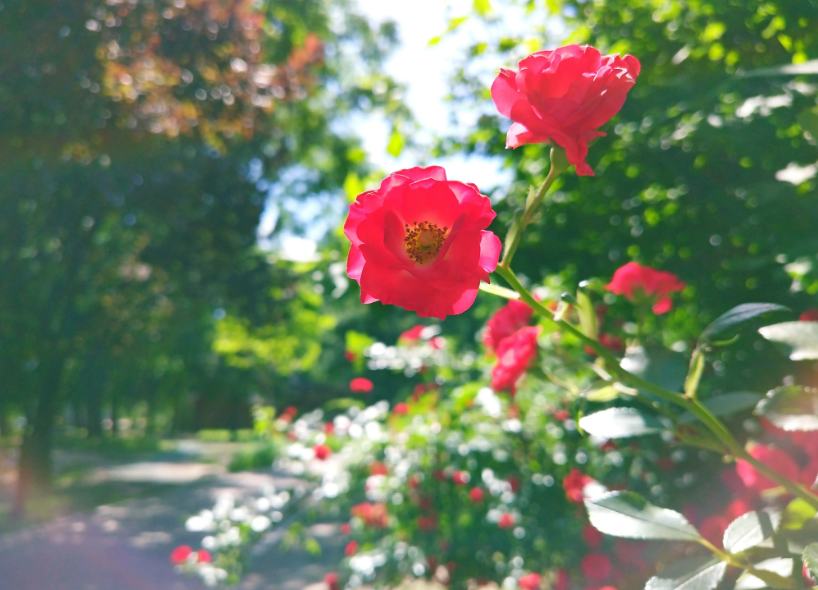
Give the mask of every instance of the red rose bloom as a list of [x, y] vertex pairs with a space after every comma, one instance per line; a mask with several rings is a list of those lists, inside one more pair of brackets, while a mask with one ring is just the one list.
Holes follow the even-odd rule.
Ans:
[[563, 409], [562, 409], [555, 411], [553, 415], [556, 420], [563, 422], [568, 419], [570, 418], [570, 414], [567, 410]]
[[506, 146], [510, 148], [551, 141], [565, 149], [568, 161], [575, 166], [578, 175], [593, 176], [593, 170], [585, 161], [588, 151], [588, 142], [606, 134], [596, 129], [611, 119], [621, 108], [640, 71], [640, 63], [635, 57], [627, 55], [623, 58], [614, 55], [602, 56], [598, 50], [589, 46], [568, 45], [554, 50], [536, 52], [518, 63], [519, 71], [502, 68], [491, 88], [492, 99], [499, 112], [514, 122], [508, 130]]
[[818, 309], [810, 309], [803, 312], [799, 317], [799, 321], [818, 321]]
[[393, 414], [402, 415], [404, 415], [408, 413], [409, 408], [407, 404], [402, 402], [397, 404], [396, 404], [393, 409]]
[[541, 576], [536, 573], [531, 573], [521, 576], [518, 580], [518, 586], [523, 590], [536, 590], [540, 587]]
[[[753, 457], [789, 479], [797, 481], [799, 477], [799, 468], [795, 461], [786, 453], [779, 449], [763, 445], [755, 445], [749, 452]], [[762, 475], [749, 463], [739, 459], [736, 463], [736, 472], [746, 487], [759, 491], [777, 487], [777, 484]]]
[[599, 581], [605, 580], [609, 575], [611, 571], [611, 562], [607, 555], [599, 553], [590, 553], [581, 560], [580, 566], [584, 576], [590, 580]]
[[499, 309], [487, 322], [485, 331], [483, 333], [483, 343], [490, 350], [496, 350], [499, 346], [501, 341], [515, 333], [518, 329], [527, 325], [533, 314], [533, 309], [524, 302], [516, 300], [510, 300], [507, 304]]
[[570, 502], [579, 504], [583, 502], [583, 490], [588, 484], [595, 483], [594, 479], [582, 473], [574, 467], [563, 480], [563, 485], [567, 498]]
[[340, 590], [338, 579], [339, 577], [337, 573], [332, 572], [325, 575], [324, 580], [325, 585], [327, 586], [329, 590]]
[[343, 535], [347, 535], [351, 534], [351, 525], [348, 523], [343, 523], [340, 527], [340, 533]]
[[478, 503], [482, 502], [485, 496], [485, 493], [483, 489], [478, 487], [474, 487], [476, 488], [471, 489], [469, 493], [469, 497], [473, 503]]
[[210, 553], [206, 550], [199, 550], [197, 554], [197, 561], [200, 563], [212, 563], [212, 557]]
[[384, 528], [388, 526], [388, 514], [386, 504], [382, 503], [373, 503], [366, 502], [353, 506], [350, 511], [351, 516], [360, 518], [368, 526], [374, 528]]
[[489, 275], [496, 267], [501, 249], [500, 240], [492, 233], [485, 230], [495, 216], [489, 200], [472, 184], [448, 181], [442, 167], [407, 169], [394, 173], [383, 181], [379, 189], [362, 193], [351, 206], [343, 231], [351, 243], [347, 267], [348, 275], [360, 284], [362, 303], [378, 301], [416, 312], [422, 317], [436, 317], [442, 319], [449, 315], [462, 313], [473, 304], [481, 281], [489, 282]]
[[523, 327], [512, 335], [502, 340], [497, 350], [497, 360], [492, 370], [491, 388], [498, 392], [508, 390], [512, 396], [516, 394], [516, 384], [525, 373], [537, 355], [538, 351], [537, 338], [540, 332], [540, 326], [535, 327]]
[[375, 385], [368, 379], [362, 377], [358, 377], [351, 380], [350, 385], [350, 390], [354, 393], [367, 393], [372, 391]]
[[190, 555], [192, 554], [192, 550], [190, 546], [182, 545], [184, 546], [179, 546], [172, 551], [170, 555], [170, 561], [175, 565], [179, 565], [185, 563]]
[[321, 444], [313, 446], [314, 454], [316, 459], [321, 460], [326, 460], [331, 454], [331, 449], [325, 445]]
[[352, 540], [346, 546], [344, 552], [347, 557], [353, 556], [357, 552], [359, 545], [358, 541]]
[[503, 513], [499, 518], [497, 523], [499, 528], [503, 529], [507, 529], [512, 527], [515, 525], [515, 521], [514, 516], [508, 513]]
[[677, 276], [670, 273], [643, 266], [635, 262], [629, 262], [616, 271], [610, 283], [606, 286], [607, 290], [619, 295], [624, 295], [631, 301], [641, 298], [648, 298], [653, 304], [653, 312], [657, 314], [667, 313], [672, 307], [672, 302], [668, 294], [684, 289], [685, 284], [679, 280]]

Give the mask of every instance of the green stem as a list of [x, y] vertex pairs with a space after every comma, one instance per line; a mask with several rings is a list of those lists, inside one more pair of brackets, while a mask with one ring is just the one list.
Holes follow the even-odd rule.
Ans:
[[551, 166], [547, 176], [536, 192], [530, 193], [526, 201], [525, 208], [520, 218], [516, 220], [506, 239], [504, 256], [499, 265], [506, 269], [510, 268], [511, 261], [519, 245], [520, 240], [525, 229], [532, 221], [535, 214], [551, 186], [556, 179], [569, 165], [564, 149], [558, 146], [553, 146], [550, 155]]
[[763, 475], [818, 510], [818, 497], [801, 484], [792, 481], [753, 457], [735, 439], [729, 431], [708, 409], [695, 399], [665, 389], [623, 369], [616, 357], [596, 340], [588, 337], [571, 324], [563, 320], [555, 320], [553, 313], [535, 299], [519, 280], [511, 269], [498, 265], [497, 271], [519, 295], [521, 299], [534, 309], [538, 314], [553, 322], [563, 331], [574, 335], [606, 361], [606, 370], [614, 374], [624, 383], [632, 387], [649, 392], [694, 414], [725, 446], [733, 457], [748, 462]]
[[698, 542], [705, 547], [721, 560], [734, 567], [745, 570], [749, 573], [766, 582], [774, 587], [791, 588], [795, 585], [791, 579], [781, 577], [773, 572], [762, 570], [758, 570], [751, 565], [736, 559], [728, 553], [719, 549], [705, 539], [702, 539]]

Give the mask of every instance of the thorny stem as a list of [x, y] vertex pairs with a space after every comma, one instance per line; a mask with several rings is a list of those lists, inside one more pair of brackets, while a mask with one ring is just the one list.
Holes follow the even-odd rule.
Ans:
[[533, 297], [531, 293], [525, 288], [511, 269], [501, 265], [496, 270], [520, 296], [523, 300], [539, 314], [557, 325], [561, 331], [571, 333], [592, 349], [600, 357], [606, 361], [606, 369], [624, 383], [629, 386], [649, 392], [694, 414], [725, 446], [733, 457], [747, 462], [763, 475], [818, 510], [818, 497], [801, 484], [794, 482], [751, 456], [722, 423], [704, 406], [697, 400], [663, 388], [627, 371], [621, 367], [618, 359], [596, 340], [588, 337], [574, 326], [562, 319], [558, 320], [554, 319], [554, 314]]

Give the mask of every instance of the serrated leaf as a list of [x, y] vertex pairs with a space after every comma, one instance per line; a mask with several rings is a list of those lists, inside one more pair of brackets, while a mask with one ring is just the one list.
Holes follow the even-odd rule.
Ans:
[[594, 402], [606, 402], [611, 401], [619, 397], [620, 393], [618, 389], [611, 385], [609, 385], [585, 394], [585, 399]]
[[646, 414], [634, 408], [610, 408], [584, 417], [580, 420], [579, 425], [583, 430], [594, 436], [610, 439], [631, 437], [657, 433], [668, 429], [668, 425], [658, 417]]
[[803, 562], [808, 568], [814, 579], [818, 579], [818, 543], [812, 543], [805, 548], [802, 555]]
[[769, 392], [765, 398], [760, 401], [756, 408], [755, 413], [766, 418], [777, 427], [787, 431], [811, 431], [818, 430], [818, 389], [810, 387], [792, 385], [779, 387]]
[[770, 587], [777, 588], [793, 588], [794, 584], [791, 578], [793, 560], [789, 558], [771, 558], [753, 565], [755, 569], [765, 574], [762, 579], [752, 574], [748, 573], [743, 574], [738, 580], [735, 586], [735, 590], [757, 590]]
[[799, 530], [803, 528], [806, 523], [815, 517], [818, 511], [806, 501], [800, 498], [796, 498], [789, 503], [785, 509], [782, 521], [782, 527], [791, 530]]
[[584, 500], [591, 524], [601, 532], [618, 537], [636, 539], [656, 539], [690, 541], [697, 541], [701, 539], [699, 533], [685, 518], [682, 514], [655, 506], [634, 492], [611, 492]]
[[[758, 394], [749, 392], [733, 392], [700, 401], [714, 416], [726, 416], [755, 407], [762, 398], [764, 397]], [[679, 418], [679, 423], [687, 423], [694, 422], [697, 418], [690, 412], [685, 412]]]
[[781, 520], [781, 514], [773, 511], [753, 511], [740, 516], [729, 525], [725, 532], [723, 544], [725, 550], [731, 553], [739, 553], [759, 544], [774, 534]]
[[792, 321], [766, 326], [758, 330], [761, 335], [768, 340], [782, 344], [789, 348], [789, 356], [793, 361], [818, 359], [818, 322], [812, 322]]
[[648, 580], [644, 590], [712, 590], [717, 587], [724, 575], [727, 566], [725, 562], [709, 557], [695, 557], [670, 564], [659, 574]]
[[708, 326], [702, 333], [699, 338], [700, 342], [712, 342], [716, 336], [731, 338], [733, 334], [725, 334], [729, 331], [732, 332], [734, 328], [745, 322], [771, 312], [784, 311], [790, 311], [785, 307], [777, 304], [765, 303], [747, 303], [735, 307], [721, 315]]

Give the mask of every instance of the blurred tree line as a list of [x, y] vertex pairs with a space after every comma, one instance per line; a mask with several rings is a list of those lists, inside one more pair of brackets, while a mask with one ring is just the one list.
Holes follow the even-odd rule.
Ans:
[[[336, 123], [358, 110], [386, 106], [371, 90], [373, 83], [390, 84], [377, 70], [382, 56], [396, 40], [392, 24], [373, 29], [342, 1], [304, 0], [37, 0], [0, 3], [0, 259], [0, 331], [2, 390], [0, 397], [0, 433], [9, 433], [11, 417], [24, 417], [17, 500], [18, 512], [32, 490], [49, 486], [56, 423], [66, 420], [98, 437], [104, 415], [116, 430], [117, 418], [138, 404], [145, 405], [148, 434], [160, 412], [171, 413], [173, 430], [198, 428], [213, 423], [234, 428], [248, 421], [249, 396], [275, 390], [286, 376], [315, 362], [315, 342], [332, 321], [321, 313], [321, 298], [302, 289], [300, 274], [290, 263], [272, 259], [257, 247], [256, 230], [269, 188], [283, 171], [299, 167], [314, 173], [299, 176], [303, 194], [336, 190], [351, 171], [366, 172], [358, 143]], [[213, 349], [217, 322], [227, 317], [236, 326], [274, 326], [260, 337], [270, 352], [263, 363], [237, 363]]]

